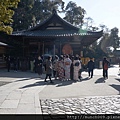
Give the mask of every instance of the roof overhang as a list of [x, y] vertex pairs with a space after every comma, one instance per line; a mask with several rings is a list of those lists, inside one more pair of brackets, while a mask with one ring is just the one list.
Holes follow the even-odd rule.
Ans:
[[4, 47], [13, 47], [5, 43], [1, 42], [0, 43], [0, 48], [1, 46]]
[[67, 31], [69, 30], [47, 30], [43, 31], [37, 30], [38, 31], [33, 31], [35, 32], [31, 31], [17, 32], [12, 34], [12, 36], [16, 36], [31, 37], [62, 37], [77, 36], [102, 36], [103, 32], [102, 31], [96, 32], [92, 32], [80, 33], [77, 31], [71, 30]]
[[7, 44], [2, 42], [0, 42], [0, 46], [6, 46], [6, 47], [10, 45]]

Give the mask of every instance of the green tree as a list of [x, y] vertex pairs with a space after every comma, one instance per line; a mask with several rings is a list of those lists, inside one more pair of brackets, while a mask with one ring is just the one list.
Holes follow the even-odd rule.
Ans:
[[100, 46], [102, 50], [106, 53], [107, 53], [107, 49], [105, 48], [107, 48], [109, 43], [108, 44], [109, 40], [110, 34], [106, 33], [104, 33], [102, 38], [100, 42]]
[[13, 26], [12, 24], [14, 31], [25, 30], [31, 27], [35, 26], [48, 18], [52, 13], [53, 8], [57, 9], [55, 10], [63, 9], [64, 5], [62, 0], [21, 0], [21, 2], [19, 4], [17, 9], [15, 9], [15, 13], [13, 17], [14, 19]]
[[29, 28], [27, 27], [31, 24], [32, 18], [31, 10], [32, 10], [34, 4], [34, 0], [21, 0], [18, 5], [19, 6], [15, 9], [15, 13], [13, 17], [14, 22], [13, 22], [12, 26], [14, 31], [22, 30], [27, 29]]
[[110, 32], [109, 28], [105, 25], [104, 24], [100, 24], [99, 26], [101, 29], [101, 31], [102, 29], [104, 33], [109, 33]]
[[83, 24], [86, 30], [90, 30], [90, 29], [93, 24], [93, 19], [90, 17], [88, 17], [84, 19], [84, 24]]
[[84, 19], [84, 22], [82, 27], [86, 29], [86, 30], [93, 31], [97, 31], [99, 28], [95, 26], [94, 25], [94, 20], [90, 17], [88, 17]]
[[120, 40], [118, 35], [119, 31], [117, 27], [113, 27], [115, 28], [111, 29], [110, 40], [111, 41], [111, 45], [109, 46], [112, 46], [114, 49], [115, 50], [120, 47]]
[[72, 24], [78, 26], [82, 26], [83, 22], [84, 14], [85, 16], [86, 12], [82, 7], [78, 6], [77, 5], [77, 4], [71, 1], [67, 4], [67, 5], [65, 9], [65, 15], [64, 19], [71, 23]]
[[59, 13], [59, 9], [63, 9], [63, 1], [61, 0], [41, 0], [41, 3], [40, 0], [36, 0], [34, 3], [34, 5], [31, 11], [31, 12], [33, 19], [32, 23], [33, 27], [35, 22], [35, 25], [47, 19], [52, 13], [53, 9], [56, 9]]
[[120, 47], [120, 39], [118, 35], [119, 30], [117, 30], [119, 29], [115, 27], [111, 29], [111, 33], [110, 34], [108, 28], [104, 25], [100, 26], [103, 28], [104, 32], [103, 37], [100, 42], [100, 44], [101, 48], [104, 52], [109, 54], [110, 52], [110, 56], [113, 51], [112, 49], [114, 48], [114, 50], [115, 50]]
[[13, 29], [12, 28], [10, 25], [13, 21], [12, 17], [14, 13], [13, 7], [14, 8], [16, 8], [18, 4], [18, 2], [21, 0], [0, 0], [0, 31], [6, 32], [7, 34], [11, 34]]

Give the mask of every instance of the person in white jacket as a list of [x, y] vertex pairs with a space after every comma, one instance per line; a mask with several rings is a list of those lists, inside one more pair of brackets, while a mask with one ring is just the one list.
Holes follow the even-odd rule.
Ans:
[[79, 71], [81, 68], [81, 61], [80, 63], [79, 57], [76, 57], [73, 62], [74, 68], [74, 74], [73, 79], [75, 80], [79, 80]]

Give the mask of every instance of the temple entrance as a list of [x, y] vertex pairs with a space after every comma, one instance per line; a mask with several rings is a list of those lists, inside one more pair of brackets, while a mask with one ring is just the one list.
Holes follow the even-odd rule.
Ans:
[[29, 49], [29, 55], [32, 56], [41, 55], [41, 56], [45, 54], [48, 54], [53, 55], [54, 51], [53, 48], [54, 50], [54, 46], [53, 42], [49, 41], [45, 41], [47, 42], [30, 42]]

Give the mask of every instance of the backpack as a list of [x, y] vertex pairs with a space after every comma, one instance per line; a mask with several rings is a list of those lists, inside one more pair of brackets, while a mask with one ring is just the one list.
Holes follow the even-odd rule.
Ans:
[[79, 66], [79, 62], [77, 62], [76, 61], [75, 66]]
[[105, 61], [104, 66], [104, 70], [108, 70], [108, 65]]

